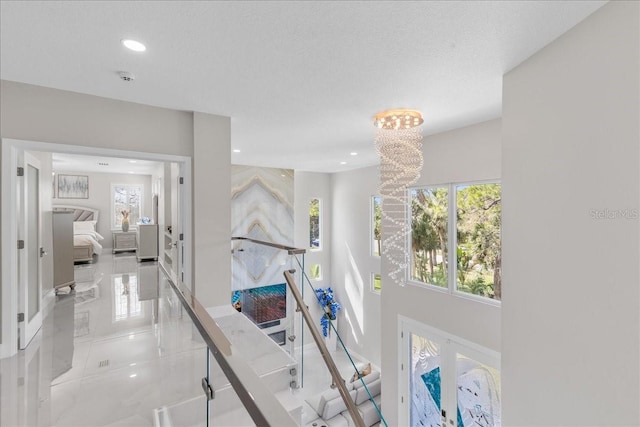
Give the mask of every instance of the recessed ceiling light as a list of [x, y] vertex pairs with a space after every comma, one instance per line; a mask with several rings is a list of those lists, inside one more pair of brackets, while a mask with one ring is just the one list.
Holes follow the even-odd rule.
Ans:
[[132, 374], [128, 377], [133, 378], [137, 377], [137, 374]]
[[135, 160], [129, 160], [129, 163], [137, 163], [137, 161]]
[[133, 171], [129, 171], [129, 174], [133, 174], [136, 172]]
[[137, 52], [143, 52], [146, 50], [146, 46], [140, 42], [132, 39], [122, 39], [121, 41], [123, 45], [129, 49], [134, 51]]
[[235, 153], [239, 153], [242, 151], [239, 149], [233, 149], [233, 152]]
[[356, 152], [351, 152], [350, 155], [352, 156], [356, 156], [359, 154]]
[[341, 165], [345, 165], [348, 163], [345, 161], [340, 162]]

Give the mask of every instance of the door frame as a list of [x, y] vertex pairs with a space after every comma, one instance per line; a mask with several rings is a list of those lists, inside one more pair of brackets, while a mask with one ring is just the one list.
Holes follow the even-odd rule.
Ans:
[[18, 272], [16, 267], [18, 256], [17, 241], [18, 237], [16, 227], [18, 213], [17, 202], [17, 191], [18, 179], [16, 175], [19, 153], [25, 151], [35, 151], [137, 159], [164, 162], [175, 162], [180, 164], [184, 172], [183, 201], [177, 209], [182, 209], [182, 223], [185, 240], [191, 243], [184, 246], [184, 282], [190, 285], [192, 277], [192, 247], [193, 243], [192, 224], [192, 158], [184, 156], [94, 147], [2, 138], [0, 140], [2, 156], [1, 163], [2, 176], [1, 195], [2, 206], [14, 207], [10, 209], [3, 209], [1, 225], [3, 239], [1, 245], [2, 249], [1, 260], [2, 269], [1, 284], [2, 323], [0, 330], [0, 359], [15, 355], [18, 350], [18, 324], [17, 320], [18, 310], [18, 289], [15, 284]]

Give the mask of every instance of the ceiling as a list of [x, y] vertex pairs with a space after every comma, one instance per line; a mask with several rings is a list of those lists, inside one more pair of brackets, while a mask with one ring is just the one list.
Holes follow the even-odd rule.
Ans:
[[[232, 148], [242, 151], [231, 155], [233, 163], [325, 172], [333, 172], [376, 164], [372, 116], [380, 110], [401, 107], [420, 109], [424, 115], [423, 133], [427, 135], [501, 116], [502, 75], [603, 5], [604, 1], [352, 1], [246, 1], [240, 2], [174, 1], [2, 1], [0, 12], [0, 78], [180, 110], [207, 112], [232, 117]], [[134, 53], [120, 44], [122, 38], [135, 38], [148, 46], [145, 53]], [[135, 74], [135, 82], [121, 81], [116, 72], [124, 70]]]

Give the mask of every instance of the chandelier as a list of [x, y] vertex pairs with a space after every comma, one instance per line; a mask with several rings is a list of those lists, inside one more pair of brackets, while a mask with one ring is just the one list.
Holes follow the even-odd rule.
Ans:
[[379, 189], [382, 200], [382, 226], [383, 232], [382, 253], [390, 263], [389, 275], [395, 283], [404, 286], [407, 277], [406, 273], [409, 266], [409, 247], [407, 238], [410, 232], [410, 223], [408, 212], [408, 195], [407, 188], [416, 182], [419, 177], [423, 166], [422, 147], [422, 136], [419, 126], [424, 122], [421, 113], [415, 110], [400, 109], [382, 111], [374, 116], [374, 124], [377, 128], [375, 142], [377, 152], [380, 158], [380, 185]]

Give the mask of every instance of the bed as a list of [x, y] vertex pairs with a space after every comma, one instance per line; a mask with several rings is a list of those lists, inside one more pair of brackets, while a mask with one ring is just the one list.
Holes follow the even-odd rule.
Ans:
[[73, 229], [74, 227], [74, 251], [73, 255], [74, 263], [87, 262], [93, 262], [93, 254], [100, 255], [102, 252], [102, 247], [99, 242], [105, 239], [96, 231], [96, 226], [99, 216], [99, 211], [91, 208], [75, 206], [65, 206], [59, 205], [53, 207], [53, 211], [73, 212], [74, 218]]

